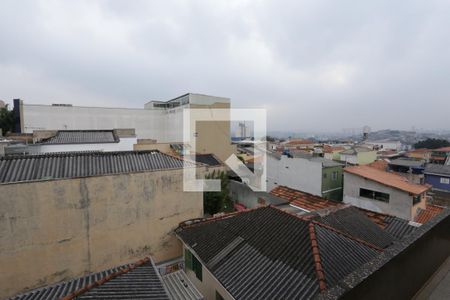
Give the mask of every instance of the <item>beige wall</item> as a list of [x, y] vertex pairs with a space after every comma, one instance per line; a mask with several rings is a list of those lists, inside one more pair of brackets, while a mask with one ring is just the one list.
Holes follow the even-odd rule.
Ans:
[[[218, 158], [224, 162], [228, 159], [230, 155], [236, 152], [236, 146], [231, 144], [230, 125], [230, 121], [215, 121], [211, 122], [205, 121], [196, 122], [196, 132], [198, 133], [196, 141], [196, 152], [205, 154], [210, 153], [214, 153]], [[203, 109], [207, 108], [218, 109], [230, 109], [230, 103], [215, 103], [211, 105], [190, 104], [190, 109]]]
[[[185, 268], [185, 272], [190, 280], [201, 293], [204, 296], [205, 300], [216, 300], [216, 291], [218, 291], [221, 296], [226, 300], [232, 300], [234, 299], [222, 285], [218, 281], [202, 263], [202, 282], [197, 278], [195, 272], [189, 269]], [[190, 248], [190, 252], [194, 255], [194, 253]], [[185, 253], [183, 250], [183, 255]], [[200, 261], [198, 257], [196, 258]]]
[[147, 255], [154, 255], [155, 262], [181, 256], [181, 244], [171, 232], [182, 221], [203, 216], [202, 193], [182, 192], [182, 170], [172, 170], [74, 179], [0, 185], [0, 283], [0, 299], [23, 291], [79, 276], [89, 272], [94, 272], [139, 259]]

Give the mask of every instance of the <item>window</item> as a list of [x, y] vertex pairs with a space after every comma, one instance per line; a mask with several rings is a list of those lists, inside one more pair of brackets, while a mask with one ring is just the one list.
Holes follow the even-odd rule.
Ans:
[[420, 202], [421, 200], [421, 195], [416, 195], [418, 196], [414, 196], [413, 199], [413, 205], [414, 205]]
[[192, 260], [193, 262], [192, 264], [193, 268], [192, 268], [195, 273], [197, 278], [201, 281], [202, 281], [202, 264], [197, 259], [195, 256], [192, 256]]
[[323, 178], [326, 179], [327, 178], [327, 174], [325, 173], [323, 173]]
[[185, 265], [186, 269], [190, 269], [191, 270], [195, 273], [197, 278], [201, 281], [202, 281], [202, 265], [198, 259], [187, 249], [185, 249]]
[[331, 177], [332, 181], [336, 181], [337, 179], [337, 173], [335, 170], [332, 174], [332, 179]]
[[360, 189], [360, 197], [369, 198], [369, 199], [381, 201], [389, 203], [390, 194], [379, 192], [367, 189], [361, 188]]
[[442, 178], [444, 177], [440, 178], [440, 183], [443, 184], [450, 184], [450, 178]]

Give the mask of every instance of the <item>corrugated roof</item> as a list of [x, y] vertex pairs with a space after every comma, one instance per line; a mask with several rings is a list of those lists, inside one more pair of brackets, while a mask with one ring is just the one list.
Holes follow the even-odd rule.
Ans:
[[344, 171], [364, 178], [369, 179], [387, 186], [391, 187], [410, 193], [417, 195], [421, 194], [425, 192], [429, 189], [429, 186], [410, 183], [407, 179], [402, 176], [380, 170], [367, 166], [353, 166], [344, 168]]
[[50, 138], [43, 141], [42, 144], [74, 144], [97, 143], [111, 143], [120, 141], [115, 135], [113, 130], [59, 130], [55, 136]]
[[[317, 264], [324, 262], [324, 279], [327, 287], [331, 287], [336, 282], [364, 263], [368, 261], [380, 252], [378, 248], [316, 222], [305, 220], [272, 207], [264, 207], [233, 214], [178, 228], [177, 234], [195, 253], [195, 254], [235, 299], [309, 299], [315, 297], [321, 290], [320, 268]], [[317, 237], [310, 233], [310, 226], [316, 227]]]
[[410, 226], [408, 221], [401, 219], [397, 217], [389, 216], [385, 217], [385, 221], [387, 224], [385, 228], [385, 231], [395, 238], [399, 240], [402, 239], [414, 231], [417, 227], [411, 225]]
[[[207, 164], [205, 165], [212, 166], [221, 166], [222, 164], [222, 162], [213, 154], [195, 154], [195, 161], [198, 163]], [[190, 160], [193, 160], [193, 155], [186, 155], [184, 157]]]
[[169, 295], [172, 300], [197, 300], [204, 299], [203, 295], [199, 292], [197, 288], [192, 284], [183, 270], [178, 270], [178, 271], [167, 274], [163, 276], [163, 281], [168, 291]]
[[384, 231], [368, 218], [369, 217], [355, 207], [351, 206], [333, 210], [332, 212], [313, 218], [320, 222], [350, 235], [356, 238], [363, 240], [380, 248], [385, 248], [391, 244], [394, 240], [391, 235]]
[[435, 174], [450, 175], [450, 165], [432, 164], [427, 164], [424, 172], [426, 174]]
[[[312, 212], [317, 211], [328, 210], [337, 211], [337, 208], [341, 210], [347, 206], [343, 203], [325, 199], [321, 197], [313, 195], [300, 191], [283, 186], [279, 186], [271, 191], [272, 194], [288, 201], [293, 205], [305, 210]], [[406, 225], [402, 222], [403, 220], [396, 217], [363, 209], [358, 207], [352, 207], [352, 209], [359, 211], [369, 218], [371, 222], [377, 225], [382, 229], [389, 233], [394, 238], [398, 239], [404, 237], [400, 234], [403, 229], [407, 233], [414, 230], [414, 226], [409, 225], [406, 220]], [[342, 218], [346, 216], [352, 217], [352, 214], [344, 214], [341, 212], [337, 214]], [[393, 220], [399, 221], [393, 223]], [[371, 241], [376, 244], [377, 242]], [[407, 226], [404, 228], [401, 226]], [[320, 214], [323, 215], [322, 211]]]
[[[134, 151], [112, 152], [82, 153], [47, 154], [39, 155], [6, 157], [0, 158], [0, 183], [7, 183], [31, 181], [97, 176], [115, 174], [183, 168], [184, 161], [175, 157], [160, 152], [155, 150], [150, 151]], [[185, 162], [189, 166], [195, 166], [195, 163]]]
[[160, 277], [150, 258], [146, 258], [135, 265], [133, 264], [124, 265], [68, 281], [63, 282], [50, 286], [38, 289], [10, 298], [10, 300], [48, 300], [61, 299], [64, 297], [71, 298], [77, 295], [77, 299], [169, 299]]

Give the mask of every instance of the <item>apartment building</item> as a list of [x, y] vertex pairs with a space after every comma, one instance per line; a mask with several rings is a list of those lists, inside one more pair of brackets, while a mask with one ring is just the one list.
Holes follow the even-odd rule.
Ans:
[[[192, 109], [230, 109], [230, 98], [189, 93], [167, 101], [151, 101], [145, 104], [143, 108], [119, 108], [97, 107], [74, 106], [70, 104], [62, 104], [44, 105], [27, 103], [18, 99], [14, 99], [15, 132], [26, 133], [32, 133], [36, 130], [109, 130], [113, 128], [134, 128], [138, 139], [152, 139], [160, 143], [183, 143], [183, 110], [187, 108]], [[231, 145], [230, 128], [230, 122], [221, 120], [212, 122], [197, 122], [195, 136], [190, 138], [196, 140], [196, 153], [213, 153], [224, 162], [236, 149]]]

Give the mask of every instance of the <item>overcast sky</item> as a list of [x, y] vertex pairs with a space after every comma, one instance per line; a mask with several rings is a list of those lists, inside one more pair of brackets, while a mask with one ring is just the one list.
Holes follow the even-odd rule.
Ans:
[[450, 1], [394, 1], [319, 1], [242, 1], [191, 1], [2, 1], [0, 5], [0, 98], [10, 103], [13, 98], [20, 98], [29, 103], [70, 103], [80, 105], [142, 107], [149, 100], [166, 100], [188, 92], [230, 97], [233, 107], [267, 107], [269, 116], [269, 130], [334, 131], [368, 125], [375, 129], [391, 128], [402, 129], [420, 128], [433, 129], [450, 129]]

